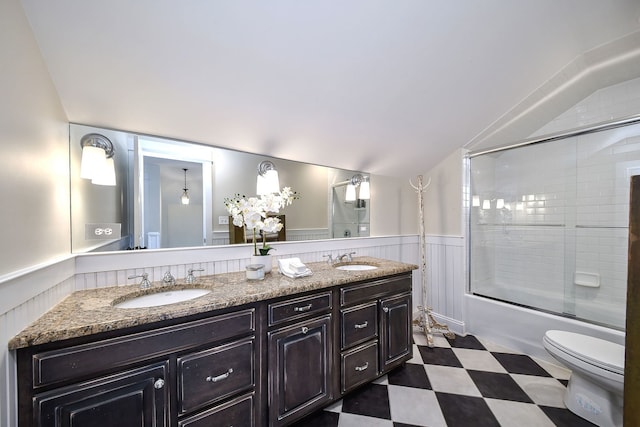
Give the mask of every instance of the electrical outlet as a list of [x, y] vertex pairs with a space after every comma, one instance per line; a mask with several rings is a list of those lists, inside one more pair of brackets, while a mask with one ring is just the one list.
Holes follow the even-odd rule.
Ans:
[[219, 225], [227, 225], [229, 224], [229, 220], [228, 216], [219, 216], [219, 217], [218, 221]]

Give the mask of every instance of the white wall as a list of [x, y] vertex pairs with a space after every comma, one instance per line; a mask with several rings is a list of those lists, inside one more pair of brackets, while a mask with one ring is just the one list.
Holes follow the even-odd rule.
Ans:
[[68, 158], [68, 128], [65, 115], [18, 0], [7, 0], [0, 3], [0, 67], [2, 71], [0, 82], [0, 191], [3, 201], [0, 208], [0, 222], [2, 229], [0, 268], [0, 276], [68, 253], [70, 248]]

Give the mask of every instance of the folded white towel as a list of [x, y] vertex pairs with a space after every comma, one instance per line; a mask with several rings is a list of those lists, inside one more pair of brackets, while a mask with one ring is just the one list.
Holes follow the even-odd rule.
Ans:
[[296, 278], [309, 276], [313, 273], [306, 265], [301, 262], [299, 258], [290, 258], [286, 259], [278, 259], [278, 268], [281, 274], [291, 278]]

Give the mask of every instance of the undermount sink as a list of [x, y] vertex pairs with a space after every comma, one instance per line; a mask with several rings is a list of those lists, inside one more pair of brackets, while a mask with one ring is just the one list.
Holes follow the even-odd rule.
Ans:
[[335, 267], [336, 269], [348, 271], [360, 271], [373, 270], [378, 268], [377, 266], [365, 264], [345, 264], [343, 265], [339, 265]]
[[210, 290], [202, 289], [178, 289], [174, 290], [168, 290], [139, 296], [127, 299], [113, 305], [117, 308], [146, 308], [167, 305], [190, 300], [203, 296], [211, 292]]

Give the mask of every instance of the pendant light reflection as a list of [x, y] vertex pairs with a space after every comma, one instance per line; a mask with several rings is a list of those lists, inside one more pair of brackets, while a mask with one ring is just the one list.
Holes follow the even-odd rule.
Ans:
[[81, 179], [90, 179], [94, 185], [115, 186], [116, 182], [114, 157], [114, 149], [113, 145], [109, 139], [102, 135], [93, 133], [85, 135], [81, 138], [80, 144], [82, 148], [82, 156], [80, 172]]
[[184, 185], [183, 192], [181, 196], [181, 203], [184, 205], [189, 205], [190, 201], [190, 199], [188, 191], [186, 178], [187, 172], [188, 169], [184, 168], [183, 167], [184, 175]]
[[258, 172], [256, 190], [258, 196], [280, 192], [280, 187], [278, 173], [274, 164], [270, 161], [261, 161], [258, 166]]

